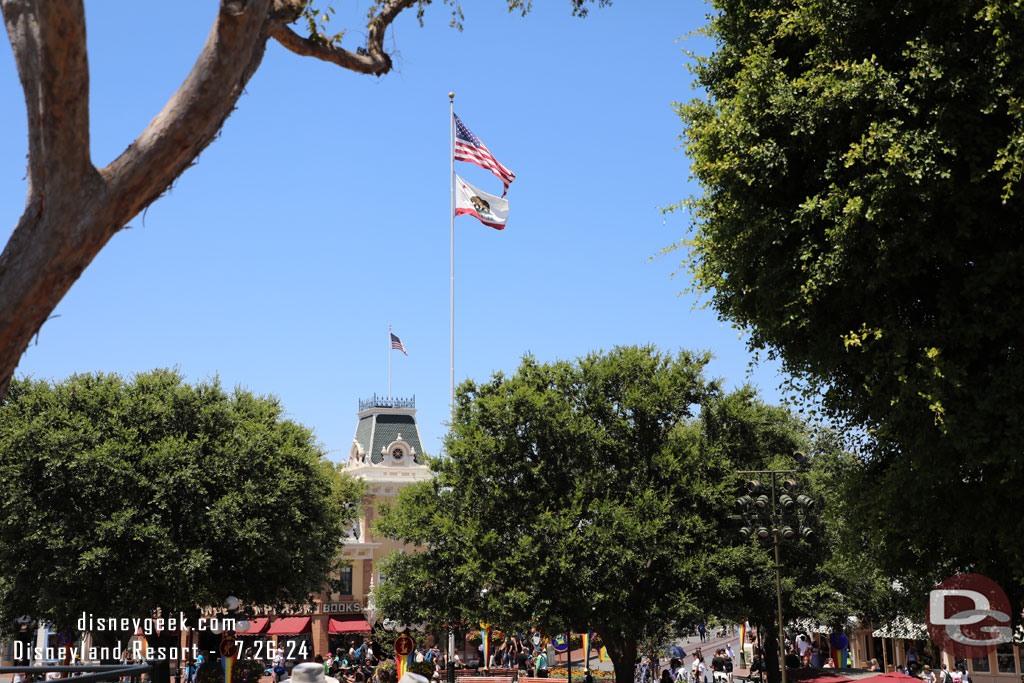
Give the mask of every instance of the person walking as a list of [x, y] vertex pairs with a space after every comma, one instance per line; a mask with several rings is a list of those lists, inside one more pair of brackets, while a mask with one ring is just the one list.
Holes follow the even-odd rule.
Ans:
[[547, 666], [547, 656], [545, 651], [541, 650], [538, 654], [535, 659], [535, 677], [540, 677], [542, 669], [546, 674]]
[[721, 648], [715, 651], [711, 661], [712, 673], [715, 683], [727, 683], [728, 680], [725, 669], [725, 663], [727, 660], [723, 649]]
[[685, 667], [679, 659], [675, 658], [670, 658], [669, 667], [668, 671], [673, 682], [680, 682], [685, 683], [686, 673]]
[[703, 655], [698, 652], [693, 655], [693, 662], [691, 668], [691, 680], [695, 683], [709, 683], [707, 680], [707, 669], [705, 665]]

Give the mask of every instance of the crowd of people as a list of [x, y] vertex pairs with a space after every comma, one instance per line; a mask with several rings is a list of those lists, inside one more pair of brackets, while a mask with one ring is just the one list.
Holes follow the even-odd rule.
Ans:
[[736, 656], [729, 644], [716, 650], [708, 663], [706, 659], [700, 648], [693, 652], [691, 662], [688, 666], [683, 658], [670, 658], [668, 669], [662, 671], [660, 683], [733, 683], [733, 674], [736, 667]]
[[[325, 655], [315, 654], [313, 661], [323, 666], [325, 675], [336, 679], [341, 683], [389, 683], [390, 678], [382, 665], [383, 652], [377, 643], [371, 638], [357, 645], [353, 641], [348, 648], [338, 648], [333, 652], [329, 652]], [[285, 679], [288, 674], [288, 664], [283, 647], [275, 655], [271, 671], [277, 683]]]

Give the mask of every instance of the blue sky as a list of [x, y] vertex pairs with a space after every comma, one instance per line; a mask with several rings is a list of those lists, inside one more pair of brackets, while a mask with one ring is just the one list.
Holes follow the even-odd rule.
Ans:
[[[570, 16], [568, 1], [547, 0], [524, 19], [492, 2], [465, 3], [465, 32], [448, 28], [448, 8], [435, 2], [420, 29], [412, 13], [397, 20], [385, 44], [395, 51], [396, 71], [378, 80], [293, 54], [271, 41], [262, 65], [218, 138], [166, 195], [117, 234], [70, 291], [21, 361], [18, 374], [55, 379], [86, 370], [131, 373], [175, 365], [193, 381], [219, 376], [224, 385], [278, 395], [292, 418], [312, 428], [333, 459], [345, 457], [353, 437], [358, 398], [388, 392], [387, 327], [390, 322], [410, 353], [393, 357], [393, 394], [416, 396], [424, 447], [437, 454], [449, 407], [449, 90], [461, 119], [518, 178], [509, 189], [510, 219], [501, 233], [467, 217], [456, 218], [456, 378], [486, 379], [493, 371], [512, 372], [525, 351], [542, 360], [570, 359], [615, 345], [653, 343], [664, 349], [710, 349], [716, 356], [710, 372], [731, 387], [750, 379], [772, 400], [778, 399], [776, 367], [766, 363], [748, 377], [749, 356], [736, 330], [695, 306], [677, 256], [651, 258], [690, 229], [685, 216], [658, 210], [693, 192], [685, 153], [678, 148], [681, 125], [670, 104], [693, 97], [683, 49], [708, 52], [705, 38], [679, 39], [703, 25], [708, 6], [697, 1], [621, 0], [581, 20]], [[103, 167], [126, 147], [162, 107], [190, 69], [215, 17], [217, 2], [148, 3], [87, 1], [93, 161]], [[26, 138], [23, 99], [7, 41], [0, 50], [0, 223], [5, 242], [24, 206]], [[364, 17], [364, 4], [341, 0], [331, 26], [354, 26], [344, 44], [353, 49]], [[459, 162], [455, 171], [485, 191], [500, 194], [501, 181], [478, 167]]]

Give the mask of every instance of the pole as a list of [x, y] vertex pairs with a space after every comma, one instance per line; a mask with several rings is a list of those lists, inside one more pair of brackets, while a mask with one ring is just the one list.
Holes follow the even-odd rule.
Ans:
[[571, 628], [567, 630], [566, 636], [567, 648], [566, 652], [567, 656], [567, 683], [572, 683], [572, 666], [571, 653], [572, 649], [571, 640]]
[[448, 647], [447, 668], [448, 683], [455, 683], [456, 680], [455, 675], [454, 652], [455, 646], [455, 626], [453, 623], [449, 629]]
[[785, 659], [781, 587], [780, 540], [781, 529], [777, 523], [776, 502], [776, 476], [774, 471], [771, 476], [772, 498], [772, 530], [774, 541], [775, 562], [778, 621], [779, 656], [782, 679], [782, 683], [787, 683], [787, 675]]
[[[454, 111], [454, 92], [449, 92], [450, 108], [450, 119], [449, 123], [450, 133], [450, 247], [450, 419], [454, 414], [454, 288], [455, 282], [454, 259], [455, 176], [454, 165], [454, 140], [455, 134]], [[449, 632], [448, 653], [448, 683], [455, 683], [454, 651], [455, 647], [455, 626], [453, 622]]]
[[388, 385], [389, 393], [388, 398], [391, 399], [392, 395], [392, 362], [391, 364], [392, 355], [391, 332], [392, 326], [390, 323], [388, 326], [388, 346], [387, 344], [388, 352], [389, 380]]
[[455, 378], [455, 339], [454, 312], [455, 290], [455, 257], [454, 234], [455, 200], [454, 141], [455, 137], [454, 100], [454, 92], [449, 92], [450, 106], [450, 142], [451, 188], [450, 219], [450, 417], [454, 418]]

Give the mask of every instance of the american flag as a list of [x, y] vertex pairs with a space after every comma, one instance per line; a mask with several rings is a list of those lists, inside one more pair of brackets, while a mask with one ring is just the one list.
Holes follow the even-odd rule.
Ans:
[[408, 354], [400, 338], [393, 334], [389, 332], [391, 340], [391, 348], [399, 350], [403, 352], [403, 354], [408, 355]]
[[502, 180], [504, 187], [503, 197], [510, 184], [515, 178], [515, 174], [498, 162], [483, 143], [471, 132], [459, 118], [455, 115], [455, 145], [454, 160], [474, 163], [481, 167], [491, 171]]

